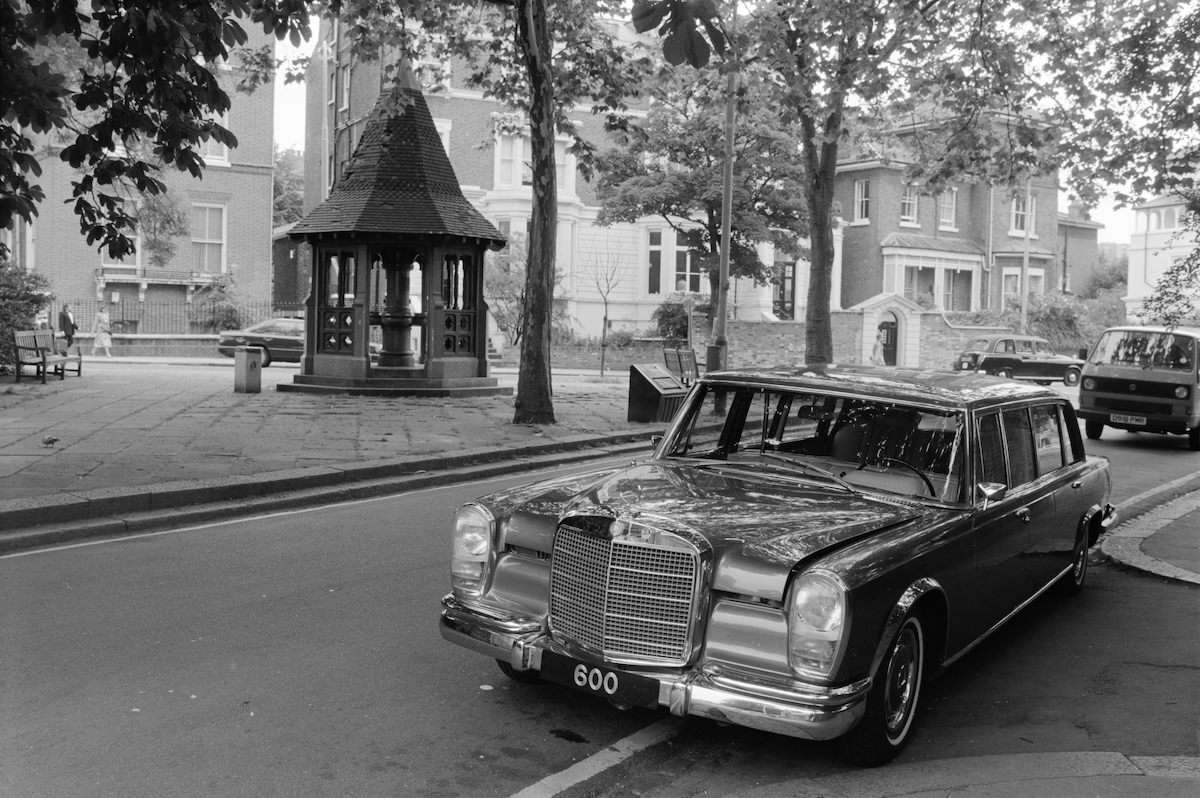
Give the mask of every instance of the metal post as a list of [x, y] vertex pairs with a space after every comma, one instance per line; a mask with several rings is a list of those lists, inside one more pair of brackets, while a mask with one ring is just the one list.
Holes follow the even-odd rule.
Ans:
[[[733, 170], [735, 121], [738, 62], [735, 43], [735, 55], [733, 64], [729, 66], [726, 106], [720, 251], [718, 286], [712, 343], [706, 352], [706, 371], [722, 370], [726, 365], [727, 345], [727, 327], [726, 323], [729, 281]], [[737, 5], [735, 1], [733, 5], [732, 27], [736, 32]]]
[[1029, 299], [1028, 280], [1031, 239], [1031, 228], [1033, 224], [1033, 217], [1031, 203], [1031, 177], [1027, 177], [1025, 191], [1025, 210], [1024, 249], [1020, 279], [1020, 315], [1019, 332], [1025, 335], [1027, 331], [1027, 307]]

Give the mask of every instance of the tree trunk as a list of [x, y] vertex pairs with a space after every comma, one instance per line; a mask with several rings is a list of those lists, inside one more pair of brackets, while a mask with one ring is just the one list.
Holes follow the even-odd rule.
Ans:
[[551, 396], [550, 353], [554, 268], [556, 256], [556, 225], [557, 203], [553, 111], [553, 80], [551, 69], [549, 37], [546, 22], [545, 0], [517, 0], [517, 45], [523, 55], [530, 86], [530, 115], [533, 187], [533, 199], [530, 240], [526, 278], [527, 301], [513, 424], [551, 424], [556, 422]]
[[[807, 295], [805, 357], [805, 363], [820, 364], [832, 362], [833, 349], [830, 301], [834, 251], [832, 226], [833, 222], [833, 192], [837, 150], [836, 137], [824, 136], [824, 142], [818, 145], [813, 120], [808, 118], [801, 120], [804, 131], [803, 146], [810, 184], [807, 194], [811, 248], [810, 276]], [[840, 130], [841, 113], [831, 114], [825, 129]]]

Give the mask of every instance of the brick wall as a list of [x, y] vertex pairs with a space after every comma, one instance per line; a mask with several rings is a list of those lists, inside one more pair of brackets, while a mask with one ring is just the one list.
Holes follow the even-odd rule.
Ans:
[[[731, 369], [805, 363], [805, 322], [744, 322], [730, 321], [727, 328], [729, 341], [728, 365]], [[949, 325], [939, 312], [920, 313], [919, 362], [910, 365], [930, 369], [948, 368], [970, 338], [999, 330], [988, 327], [957, 327]], [[861, 313], [852, 311], [840, 312], [831, 313], [834, 363], [861, 364], [863, 318]]]

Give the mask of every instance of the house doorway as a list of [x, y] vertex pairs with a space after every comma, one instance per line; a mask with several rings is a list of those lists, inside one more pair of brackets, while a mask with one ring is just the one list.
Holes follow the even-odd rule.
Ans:
[[877, 331], [881, 338], [884, 364], [890, 366], [897, 365], [898, 323], [894, 313], [887, 312], [878, 324]]

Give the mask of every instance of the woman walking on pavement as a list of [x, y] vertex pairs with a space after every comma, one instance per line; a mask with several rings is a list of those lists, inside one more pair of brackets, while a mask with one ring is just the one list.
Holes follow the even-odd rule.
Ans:
[[97, 356], [98, 350], [103, 349], [107, 357], [111, 358], [112, 356], [110, 349], [112, 344], [111, 333], [111, 323], [109, 314], [107, 310], [101, 307], [97, 313], [93, 330], [94, 336], [92, 355]]

